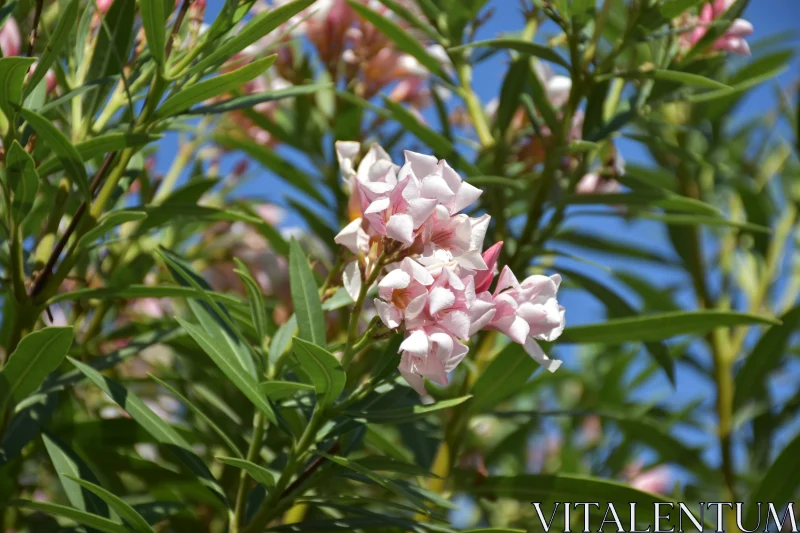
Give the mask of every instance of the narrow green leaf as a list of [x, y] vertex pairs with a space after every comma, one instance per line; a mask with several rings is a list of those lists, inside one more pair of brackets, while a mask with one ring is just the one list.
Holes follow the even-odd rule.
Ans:
[[293, 342], [295, 354], [301, 365], [303, 372], [307, 374], [314, 386], [318, 399], [318, 403], [324, 406], [330, 405], [337, 399], [344, 389], [346, 382], [346, 374], [338, 359], [325, 349], [319, 346], [299, 338], [294, 338]]
[[166, 23], [165, 4], [164, 0], [140, 0], [139, 5], [141, 14], [141, 18], [149, 51], [159, 68], [163, 71], [165, 63], [166, 34], [165, 29]]
[[39, 176], [36, 170], [34, 160], [15, 139], [6, 153], [5, 167], [8, 189], [13, 199], [11, 204], [13, 219], [18, 223], [22, 221], [32, 208], [39, 186]]
[[207, 415], [197, 406], [173, 387], [164, 381], [149, 373], [148, 376], [173, 394], [188, 408], [199, 418], [205, 422], [221, 439], [228, 447], [230, 451], [237, 455], [238, 457], [243, 458], [243, 455], [236, 444], [228, 437], [227, 433], [223, 430]]
[[99, 531], [106, 533], [130, 533], [130, 530], [123, 524], [76, 509], [58, 504], [36, 501], [17, 500], [6, 503], [6, 505], [14, 507], [19, 507], [49, 514], [65, 518], [77, 523], [85, 525]]
[[165, 249], [161, 249], [156, 252], [167, 264], [174, 278], [183, 285], [191, 286], [195, 291], [194, 298], [189, 300], [190, 309], [198, 320], [210, 339], [214, 341], [221, 353], [237, 362], [239, 366], [255, 380], [256, 370], [253, 358], [248, 346], [247, 341], [238, 329], [227, 309], [222, 306], [208, 294], [210, 287], [204, 279], [192, 270], [191, 266], [181, 258]]
[[235, 110], [251, 108], [262, 103], [300, 96], [312, 95], [333, 87], [332, 83], [315, 83], [317, 84], [296, 85], [283, 89], [252, 94], [234, 98], [221, 102], [189, 109], [186, 113], [193, 114], [218, 114]]
[[297, 322], [296, 315], [293, 314], [288, 321], [280, 326], [272, 338], [269, 346], [268, 357], [270, 363], [275, 364], [288, 349], [297, 330]]
[[765, 383], [767, 376], [778, 368], [781, 357], [785, 354], [790, 338], [797, 332], [800, 325], [800, 306], [796, 306], [784, 314], [780, 319], [782, 323], [771, 327], [763, 334], [746, 358], [743, 365], [737, 372], [735, 382], [735, 405], [740, 407], [749, 401], [757, 399], [755, 395]]
[[215, 140], [223, 147], [232, 150], [241, 150], [286, 183], [324, 204], [326, 199], [319, 193], [320, 186], [316, 180], [279, 155], [271, 148], [260, 144], [245, 136], [237, 136], [215, 135]]
[[45, 378], [60, 365], [67, 353], [72, 343], [73, 337], [73, 331], [71, 327], [48, 327], [31, 333], [22, 338], [16, 349], [10, 356], [6, 364], [0, 372], [0, 413], [4, 413], [11, 401], [18, 403], [40, 387]]
[[394, 481], [377, 474], [370, 469], [343, 457], [335, 456], [320, 452], [316, 453], [332, 462], [365, 476], [382, 487], [392, 492], [404, 500], [407, 500], [414, 504], [418, 509], [429, 515], [430, 512], [423, 499], [413, 492]]
[[[610, 288], [594, 279], [572, 269], [565, 269], [563, 267], [559, 269], [569, 280], [577, 283], [601, 301], [606, 307], [610, 316], [614, 318], [621, 318], [641, 314], [629, 302]], [[671, 383], [675, 386], [675, 365], [667, 347], [662, 342], [645, 342], [646, 348], [656, 362], [664, 371]]]
[[660, 7], [660, 12], [663, 18], [671, 20], [677, 17], [688, 10], [704, 1], [705, 0], [666, 0]]
[[[700, 75], [681, 71], [660, 69], [638, 71], [618, 72], [607, 76], [626, 79], [653, 79], [661, 81], [674, 82], [689, 86], [713, 89], [718, 90], [728, 90], [732, 89], [728, 85]], [[601, 80], [607, 77], [598, 77]]]
[[440, 42], [443, 38], [433, 27], [426, 23], [424, 19], [397, 0], [378, 0], [384, 5], [406, 22], [424, 33], [434, 42]]
[[559, 339], [559, 342], [573, 343], [618, 343], [638, 341], [654, 341], [667, 339], [674, 336], [705, 333], [716, 328], [755, 324], [779, 324], [780, 322], [772, 318], [737, 312], [706, 310], [702, 311], [665, 313], [610, 320], [602, 324], [596, 324], [568, 327]]
[[300, 12], [313, 4], [315, 0], [296, 0], [272, 9], [266, 10], [253, 17], [247, 24], [235, 33], [234, 37], [218, 46], [214, 51], [189, 70], [189, 75], [204, 71], [211, 67], [222, 63], [250, 45], [267, 35]]
[[[123, 287], [111, 287], [80, 289], [74, 292], [58, 294], [49, 301], [50, 305], [61, 302], [99, 299], [126, 299], [149, 298], [192, 298], [197, 296], [196, 291], [190, 287], [174, 285], [142, 285], [134, 284]], [[218, 301], [227, 305], [244, 305], [244, 303], [236, 298], [225, 294], [207, 291], [206, 294]]]
[[24, 118], [37, 133], [43, 142], [54, 152], [74, 184], [82, 193], [85, 200], [91, 200], [91, 195], [87, 173], [83, 164], [83, 160], [77, 150], [63, 133], [56, 128], [51, 121], [40, 115], [31, 111], [22, 109], [20, 113]]
[[374, 11], [365, 5], [354, 0], [347, 0], [350, 7], [361, 17], [374, 26], [397, 46], [401, 50], [412, 56], [432, 73], [446, 80], [448, 79], [440, 61], [434, 57], [427, 51], [418, 38], [410, 35], [393, 21], [386, 17]]
[[237, 89], [242, 85], [262, 74], [274, 63], [277, 56], [273, 55], [252, 62], [232, 72], [201, 81], [196, 84], [190, 86], [171, 96], [159, 106], [155, 114], [156, 118], [166, 118], [177, 114], [197, 104], [219, 95]]
[[9, 119], [15, 116], [16, 108], [21, 105], [23, 94], [23, 85], [25, 81], [28, 70], [35, 61], [33, 58], [15, 56], [13, 57], [0, 57], [0, 111]]
[[290, 243], [290, 258], [289, 265], [291, 294], [299, 332], [299, 337], [321, 347], [326, 347], [326, 337], [324, 319], [321, 303], [313, 273], [303, 252], [296, 240], [292, 239]]
[[511, 49], [526, 55], [540, 58], [557, 64], [569, 69], [570, 67], [569, 63], [551, 48], [534, 42], [510, 38], [498, 38], [474, 42], [449, 49], [455, 51], [478, 47], [490, 47], [502, 49]]
[[521, 345], [510, 343], [499, 352], [492, 360], [488, 367], [482, 373], [472, 388], [471, 392], [473, 399], [469, 407], [472, 412], [477, 413], [484, 412], [491, 409], [499, 403], [518, 392], [536, 371], [540, 367], [524, 350]]
[[245, 370], [235, 357], [230, 354], [218, 339], [214, 339], [202, 329], [179, 318], [175, 318], [179, 323], [203, 350], [222, 371], [225, 375], [271, 422], [276, 423], [275, 414], [266, 398], [260, 392], [255, 378]]
[[144, 518], [135, 511], [131, 506], [115, 495], [102, 487], [96, 484], [77, 477], [70, 476], [66, 476], [74, 482], [96, 495], [108, 504], [123, 520], [129, 524], [132, 529], [138, 533], [155, 533], [154, 529], [150, 526]]
[[70, 362], [123, 409], [144, 429], [158, 442], [165, 445], [197, 476], [198, 480], [222, 502], [227, 505], [227, 500], [222, 490], [205, 464], [193, 451], [190, 444], [174, 429], [151, 410], [144, 402], [131, 392], [109, 378], [105, 377], [92, 367], [69, 357]]
[[29, 95], [39, 84], [44, 78], [47, 72], [56, 60], [70, 37], [76, 30], [81, 5], [80, 0], [71, 0], [64, 8], [59, 10], [58, 20], [55, 28], [49, 38], [46, 47], [37, 61], [35, 69], [26, 83], [24, 92], [24, 96]]
[[800, 485], [800, 434], [793, 438], [779, 454], [760, 481], [754, 492], [749, 496], [745, 524], [760, 523], [760, 504], [766, 506], [768, 502], [775, 504], [776, 508], [795, 500], [797, 489]]
[[313, 391], [315, 390], [314, 386], [303, 383], [283, 381], [268, 381], [260, 383], [259, 388], [270, 400], [277, 401], [293, 396], [297, 391]]
[[385, 423], [398, 424], [412, 421], [427, 416], [432, 413], [459, 405], [473, 397], [470, 395], [442, 401], [427, 405], [417, 405], [390, 409], [359, 411], [346, 411], [347, 415], [353, 418], [362, 418], [374, 423]]
[[[84, 141], [75, 144], [74, 147], [79, 155], [79, 160], [85, 162], [96, 157], [120, 150], [127, 147], [141, 146], [162, 138], [162, 135], [154, 135], [138, 133], [114, 133], [103, 135]], [[47, 176], [65, 168], [62, 159], [56, 156], [48, 159], [36, 168], [41, 176]]]
[[[676, 503], [669, 498], [641, 491], [614, 481], [585, 476], [571, 475], [546, 475], [536, 474], [501, 477], [493, 476], [481, 479], [478, 483], [473, 472], [463, 471], [456, 476], [456, 485], [458, 489], [476, 497], [495, 498], [508, 498], [523, 502], [529, 506], [530, 502], [549, 503], [559, 501], [598, 502], [601, 509], [606, 509], [606, 503], [614, 503], [623, 524], [630, 524], [630, 504], [639, 503], [636, 515], [637, 523], [653, 523], [655, 503]], [[561, 530], [562, 511], [554, 514], [556, 518], [553, 522], [554, 530]], [[552, 512], [552, 505], [542, 505], [542, 512], [548, 521]], [[677, 526], [678, 514], [671, 512], [671, 521], [665, 519], [662, 523], [669, 522]]]
[[239, 258], [233, 258], [238, 268], [234, 270], [244, 284], [247, 294], [252, 317], [259, 339], [260, 344], [266, 339], [269, 328], [269, 322], [261, 289], [250, 273], [246, 265]]
[[263, 467], [249, 461], [241, 459], [221, 456], [217, 456], [216, 459], [225, 464], [227, 464], [243, 470], [255, 480], [261, 484], [268, 488], [275, 488], [275, 481], [274, 476], [270, 471]]
[[719, 211], [715, 207], [698, 200], [667, 192], [655, 191], [634, 191], [626, 193], [591, 194], [577, 194], [569, 195], [565, 200], [566, 205], [609, 205], [632, 206], [648, 206], [683, 212], [714, 216], [719, 216]]
[[77, 248], [83, 248], [89, 246], [114, 228], [125, 223], [140, 220], [146, 218], [146, 213], [140, 211], [126, 210], [109, 211], [99, 219], [96, 226], [85, 233], [79, 240], [77, 244]]
[[[136, 3], [128, 0], [114, 0], [102, 19], [91, 57], [91, 63], [85, 80], [90, 82], [121, 74], [130, 56], [134, 40], [134, 26], [136, 18]], [[99, 85], [97, 90], [88, 94], [84, 111], [87, 116], [93, 116], [105, 100], [111, 89], [111, 84]], [[94, 17], [95, 9], [86, 9], [82, 23], [88, 33]], [[78, 38], [77, 48], [81, 54], [86, 46], [87, 39]]]
[[42, 440], [67, 497], [71, 505], [77, 509], [100, 516], [109, 517], [109, 509], [105, 502], [90, 492], [83, 489], [79, 484], [75, 482], [75, 478], [81, 478], [96, 482], [97, 478], [86, 464], [67, 444], [56, 437], [45, 432], [42, 436]]

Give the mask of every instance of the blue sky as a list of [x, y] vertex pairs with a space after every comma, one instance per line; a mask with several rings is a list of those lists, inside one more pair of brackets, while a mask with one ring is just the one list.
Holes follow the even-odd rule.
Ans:
[[[664, 229], [658, 224], [645, 222], [627, 223], [613, 217], [576, 217], [569, 220], [571, 226], [597, 231], [613, 237], [624, 238], [645, 248], [671, 253]], [[787, 30], [800, 31], [800, 0], [752, 0], [745, 16], [755, 26], [755, 33], [750, 42]], [[680, 365], [677, 389], [673, 391], [665, 379], [656, 379], [648, 389], [648, 398], [663, 397], [674, 407], [698, 397], [712, 398], [712, 390], [706, 382], [689, 370]], [[602, 321], [605, 315], [604, 306], [582, 291], [564, 290], [559, 299], [567, 310], [567, 326]], [[515, 0], [491, 0], [489, 5], [495, 9], [495, 15], [479, 34], [479, 38], [488, 38], [500, 33], [520, 30], [524, 21], [519, 12], [519, 2]], [[475, 73], [475, 89], [485, 103], [498, 94], [506, 68], [504, 60], [499, 56], [484, 63]], [[642, 277], [657, 281], [664, 286], [684, 280], [673, 271], [630, 262], [608, 261], [600, 255], [592, 258], [612, 269], [627, 270]], [[266, 172], [255, 171], [239, 193], [273, 201], [286, 193], [286, 187]], [[754, 91], [739, 112], [741, 119], [762, 114], [774, 108], [774, 85], [766, 83]], [[589, 267], [579, 262], [568, 265], [615, 287], [628, 296], [634, 296], [600, 269]], [[634, 162], [642, 162], [647, 158], [637, 143], [624, 141], [618, 144], [625, 159]], [[170, 136], [164, 140], [157, 168], [163, 172], [169, 164], [169, 155], [175, 153], [176, 137]], [[798, 65], [796, 60], [789, 70], [780, 76], [779, 82], [785, 86], [798, 78]], [[692, 305], [690, 286], [678, 292], [681, 302], [688, 306]], [[222, 0], [209, 0], [207, 19], [217, 12], [222, 4]], [[706, 442], [707, 437], [681, 432], [681, 436], [692, 442]], [[560, 351], [568, 361], [574, 358], [573, 350]], [[709, 459], [716, 462], [717, 452], [712, 448], [709, 452]], [[297, 224], [297, 218], [289, 216], [288, 224]], [[743, 62], [747, 59], [731, 58], [735, 62]], [[681, 398], [677, 402], [668, 398]]]

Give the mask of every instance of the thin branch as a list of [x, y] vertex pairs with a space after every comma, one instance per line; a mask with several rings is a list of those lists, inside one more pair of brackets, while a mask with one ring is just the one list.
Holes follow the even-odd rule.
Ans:
[[[45, 265], [33, 282], [29, 295], [32, 298], [38, 295], [44, 287], [46, 282], [53, 272], [54, 267], [67, 243], [79, 224], [88, 207], [87, 200], [84, 200], [80, 205], [67, 228], [53, 249]], [[92, 197], [109, 172], [112, 163], [116, 155], [116, 151], [107, 155], [101, 166], [96, 173], [90, 185], [90, 192]]]
[[179, 11], [171, 30], [166, 46], [165, 52], [167, 58], [171, 53], [175, 37], [181, 26], [188, 10], [194, 0], [183, 0]]
[[29, 45], [27, 53], [27, 57], [32, 57], [37, 39], [38, 39], [38, 28], [40, 21], [42, 10], [43, 10], [44, 0], [37, 0], [36, 5], [34, 16], [33, 25], [30, 32], [29, 41]]

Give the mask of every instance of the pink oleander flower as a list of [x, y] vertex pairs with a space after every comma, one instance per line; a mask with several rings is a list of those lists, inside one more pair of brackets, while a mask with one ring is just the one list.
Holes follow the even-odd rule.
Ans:
[[666, 466], [663, 465], [644, 470], [641, 461], [628, 466], [625, 470], [625, 475], [630, 486], [639, 490], [656, 494], [667, 494], [670, 490], [673, 482], [671, 470]]
[[[749, 21], [740, 18], [734, 20], [725, 32], [712, 46], [712, 50], [724, 51], [748, 57], [751, 53], [750, 48], [745, 38], [751, 35], [754, 30], [753, 26]], [[699, 17], [689, 19], [690, 24], [698, 26], [683, 40], [689, 46], [694, 46], [707, 34], [709, 25], [723, 15], [734, 4], [735, 0], [714, 0], [710, 3], [705, 3], [701, 9]]]
[[583, 176], [578, 183], [576, 187], [576, 193], [581, 195], [602, 194], [608, 194], [620, 192], [620, 184], [612, 178], [604, 176], [597, 172], [592, 172]]
[[21, 33], [19, 27], [14, 18], [8, 17], [0, 29], [0, 50], [4, 57], [12, 56], [16, 56], [21, 53], [22, 39]]
[[363, 278], [368, 277], [380, 254], [388, 253], [398, 258], [377, 281], [377, 298], [373, 301], [379, 317], [386, 328], [404, 330], [405, 339], [400, 346], [401, 357], [399, 370], [408, 383], [421, 394], [425, 393], [424, 378], [442, 385], [447, 384], [447, 376], [468, 353], [467, 341], [481, 329], [491, 329], [503, 332], [513, 341], [523, 345], [527, 353], [550, 371], [555, 371], [561, 362], [547, 357], [535, 341], [556, 339], [564, 329], [564, 310], [555, 299], [561, 276], [530, 276], [520, 283], [507, 266], [502, 269], [493, 293], [489, 290], [497, 273], [502, 241], [481, 252], [490, 216], [471, 217], [460, 212], [479, 198], [481, 191], [467, 183], [445, 162], [426, 155], [405, 151], [405, 164], [399, 168], [379, 145], [373, 145], [356, 168], [354, 161], [359, 151], [359, 143], [339, 142], [337, 148], [341, 171], [351, 194], [350, 213], [353, 220], [336, 236], [335, 241], [350, 250], [356, 257], [344, 268], [343, 285], [355, 300], [361, 295]]

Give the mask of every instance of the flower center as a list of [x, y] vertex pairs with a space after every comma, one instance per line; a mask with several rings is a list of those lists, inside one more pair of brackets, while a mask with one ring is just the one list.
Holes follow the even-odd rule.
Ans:
[[401, 310], [405, 310], [412, 299], [407, 288], [397, 289], [393, 290], [391, 300], [395, 307]]

